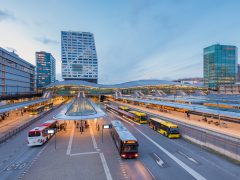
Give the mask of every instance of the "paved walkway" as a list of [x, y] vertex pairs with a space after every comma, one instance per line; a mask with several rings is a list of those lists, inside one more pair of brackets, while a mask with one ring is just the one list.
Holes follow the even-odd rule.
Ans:
[[39, 115], [29, 115], [29, 113], [25, 112], [22, 116], [20, 111], [13, 111], [9, 113], [9, 117], [7, 117], [3, 120], [0, 123], [0, 138], [7, 134], [10, 131], [30, 121], [38, 116]]
[[[240, 124], [233, 123], [224, 121], [227, 125], [227, 127], [217, 126], [213, 123], [218, 121], [220, 120], [208, 118], [208, 122], [203, 121], [201, 116], [193, 115], [192, 114], [188, 119], [184, 113], [176, 112], [169, 111], [168, 113], [164, 112], [160, 112], [159, 110], [151, 109], [145, 107], [139, 106], [134, 105], [120, 102], [116, 102], [114, 103], [118, 103], [122, 105], [125, 105], [130, 107], [135, 108], [152, 113], [163, 116], [182, 122], [192, 125], [202, 128], [214, 131], [220, 133], [224, 134], [238, 138], [240, 138]], [[210, 121], [212, 121], [211, 123], [207, 123]]]
[[[40, 115], [31, 115], [27, 112], [21, 114], [21, 110], [16, 110], [14, 111], [10, 111], [8, 117], [5, 117], [5, 119], [0, 121], [0, 138], [2, 137], [12, 130], [17, 128], [26, 123], [39, 116]], [[62, 101], [60, 100], [58, 100], [54, 102], [54, 106], [56, 106], [62, 103]]]

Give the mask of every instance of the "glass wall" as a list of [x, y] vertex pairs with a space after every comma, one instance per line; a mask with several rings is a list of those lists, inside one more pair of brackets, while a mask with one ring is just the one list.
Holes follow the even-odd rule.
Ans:
[[211, 89], [216, 89], [220, 86], [218, 85], [229, 84], [233, 84], [236, 82], [237, 68], [237, 47], [235, 46], [221, 45], [217, 44], [206, 48], [204, 48], [204, 84]]
[[21, 58], [15, 54], [7, 51], [2, 48], [0, 48], [0, 95], [7, 95], [22, 94], [33, 93], [35, 89], [35, 67]]

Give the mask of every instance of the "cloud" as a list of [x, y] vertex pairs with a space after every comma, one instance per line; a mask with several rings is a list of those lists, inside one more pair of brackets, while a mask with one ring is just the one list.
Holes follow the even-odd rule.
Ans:
[[53, 45], [58, 44], [60, 43], [56, 40], [54, 40], [49, 38], [43, 37], [39, 37], [41, 38], [35, 38], [36, 41], [40, 42], [45, 45], [49, 45], [52, 44]]
[[7, 11], [3, 10], [0, 10], [0, 21], [9, 20], [16, 20], [15, 16], [11, 13]]

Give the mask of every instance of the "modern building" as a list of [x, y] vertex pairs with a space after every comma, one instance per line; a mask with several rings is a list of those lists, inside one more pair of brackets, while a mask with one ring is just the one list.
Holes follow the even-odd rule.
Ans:
[[204, 48], [204, 85], [208, 87], [210, 89], [215, 89], [215, 90], [220, 86], [218, 85], [233, 84], [236, 82], [237, 68], [237, 46], [225, 45], [216, 44], [211, 46]]
[[94, 39], [94, 35], [92, 33], [88, 32], [78, 32], [66, 31], [62, 31], [61, 34], [61, 41], [62, 63], [62, 78], [65, 80], [81, 80], [96, 83], [98, 82], [98, 61], [97, 56]]
[[240, 64], [238, 64], [238, 69], [237, 78], [237, 82], [240, 82]]
[[0, 97], [4, 97], [23, 95], [30, 94], [34, 94], [35, 92], [35, 66], [26, 61], [21, 58], [16, 54], [14, 52], [10, 52], [0, 47]]
[[134, 94], [136, 91], [144, 93], [146, 95], [150, 95], [155, 91], [161, 90], [161, 92], [163, 92], [167, 94], [176, 94], [176, 91], [180, 91], [180, 90], [186, 93], [191, 94], [195, 92], [197, 90], [207, 92], [207, 88], [203, 86], [200, 86], [188, 84], [184, 84], [177, 82], [162, 80], [144, 80], [132, 81], [119, 84], [113, 84], [109, 85], [103, 84], [98, 84], [85, 81], [77, 80], [69, 80], [67, 81], [59, 81], [51, 84], [45, 87], [44, 88], [45, 91], [49, 91], [54, 92], [55, 95], [67, 96], [76, 95], [78, 94], [79, 90], [84, 91], [88, 96], [99, 95], [112, 95], [116, 93], [117, 92], [121, 92], [121, 94], [125, 95]]
[[56, 61], [54, 57], [53, 57], [51, 53], [45, 52], [43, 51], [39, 51], [41, 52], [36, 52], [36, 64], [37, 80], [36, 85], [37, 83], [37, 89], [39, 90], [43, 88], [43, 87], [55, 82], [56, 78]]

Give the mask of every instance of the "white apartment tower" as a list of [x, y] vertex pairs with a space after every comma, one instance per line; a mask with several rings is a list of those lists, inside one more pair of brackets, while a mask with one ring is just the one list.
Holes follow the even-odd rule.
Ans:
[[97, 83], [98, 81], [98, 63], [97, 56], [94, 39], [94, 35], [92, 33], [88, 32], [80, 32], [66, 31], [62, 31], [61, 34], [61, 42], [62, 64], [62, 78], [65, 80], [83, 80], [85, 81]]

